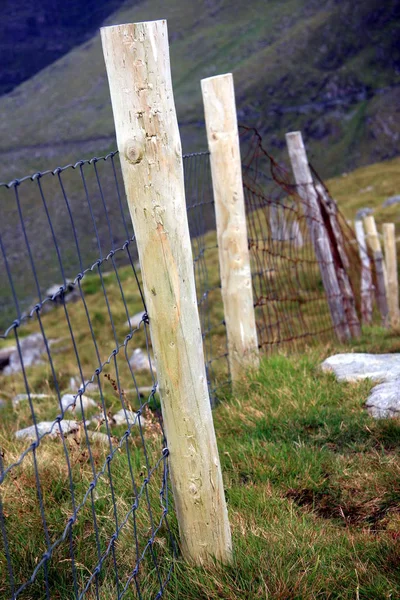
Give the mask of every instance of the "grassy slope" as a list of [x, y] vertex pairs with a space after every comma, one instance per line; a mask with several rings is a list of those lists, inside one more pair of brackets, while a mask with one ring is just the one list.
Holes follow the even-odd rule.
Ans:
[[[259, 126], [268, 134], [269, 146], [274, 145], [277, 153], [282, 149], [285, 130], [302, 128], [318, 156], [319, 166], [332, 173], [398, 153], [396, 106], [398, 93], [395, 89], [363, 101], [357, 99], [360, 89], [372, 94], [375, 89], [398, 84], [398, 76], [388, 61], [378, 64], [372, 48], [384, 46], [387, 55], [389, 41], [397, 39], [394, 21], [385, 22], [379, 9], [368, 44], [356, 32], [367, 15], [377, 9], [375, 0], [362, 3], [321, 3], [302, 0], [269, 1], [266, 5], [264, 0], [194, 3], [181, 0], [144, 0], [139, 6], [122, 9], [110, 19], [110, 23], [167, 18], [169, 22], [172, 66], [176, 101], [186, 150], [194, 150], [205, 145], [199, 80], [203, 77], [233, 70], [235, 77], [240, 119]], [[79, 142], [69, 147], [61, 145], [66, 140], [79, 140], [84, 153], [101, 153], [113, 145], [113, 128], [109, 98], [99, 38], [96, 36], [32, 78], [0, 101], [0, 110], [3, 116], [0, 126], [0, 150], [4, 152], [11, 148], [19, 151], [3, 155], [0, 177], [9, 179], [26, 171], [77, 158]], [[392, 0], [386, 7], [386, 13], [398, 9], [398, 2]], [[332, 108], [318, 107], [318, 103], [328, 101], [339, 102]], [[50, 144], [49, 148], [21, 149], [36, 144]], [[340, 60], [332, 64], [328, 61], [336, 52]], [[343, 18], [350, 22], [343, 32]], [[395, 48], [389, 55], [396, 56]]]

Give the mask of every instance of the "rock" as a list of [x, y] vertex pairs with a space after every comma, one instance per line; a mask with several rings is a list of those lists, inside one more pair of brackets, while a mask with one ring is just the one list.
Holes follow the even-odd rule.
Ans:
[[[137, 426], [139, 421], [137, 413], [132, 411], [131, 411], [122, 409], [112, 416], [113, 419], [116, 425], [128, 425], [126, 424], [132, 425], [136, 424]], [[146, 422], [143, 416], [140, 416], [140, 422], [143, 428], [146, 424]]]
[[385, 208], [389, 207], [396, 204], [400, 203], [400, 195], [396, 195], [388, 198], [383, 202], [382, 207]]
[[[71, 280], [67, 279], [63, 295], [66, 303], [70, 302], [74, 302], [80, 298], [80, 294], [79, 287], [74, 284]], [[60, 292], [61, 288], [64, 287], [64, 284], [54, 284], [46, 290], [45, 295], [48, 297], [52, 298], [54, 303], [62, 304], [61, 299], [62, 296]]]
[[135, 371], [150, 371], [150, 361], [153, 372], [156, 372], [156, 368], [154, 363], [142, 349], [138, 348], [133, 351], [133, 353], [129, 363]]
[[[18, 405], [23, 401], [27, 401], [29, 398], [28, 394], [19, 394], [13, 398], [12, 403], [14, 407]], [[48, 398], [51, 396], [47, 394], [30, 394], [30, 397], [32, 400], [37, 399], [43, 399]]]
[[[69, 385], [71, 392], [72, 392], [76, 394], [81, 386], [81, 385], [77, 378], [71, 376], [70, 381], [70, 387]], [[90, 392], [94, 393], [99, 392], [98, 384], [93, 382], [87, 384], [85, 390], [86, 392]]]
[[345, 354], [338, 354], [330, 357], [323, 362], [321, 366], [324, 371], [333, 371], [340, 381], [357, 381], [369, 378], [375, 381], [380, 381], [384, 382], [393, 381], [400, 378], [400, 354], [383, 354], [379, 355], [359, 353], [349, 353]]
[[[43, 337], [41, 333], [35, 333], [20, 339], [20, 347], [24, 368], [44, 363], [41, 358], [46, 351], [46, 349]], [[9, 364], [4, 368], [3, 373], [7, 375], [18, 372], [22, 370], [21, 363], [18, 351], [17, 349], [9, 356]], [[49, 346], [54, 340], [48, 340]]]
[[7, 403], [4, 399], [0, 398], [0, 409], [5, 407], [7, 404]]
[[125, 324], [126, 327], [130, 327], [134, 329], [138, 328], [143, 319], [143, 317], [145, 313], [146, 312], [142, 311], [130, 317], [130, 324], [128, 320]]
[[366, 402], [367, 409], [370, 415], [377, 418], [400, 417], [400, 379], [396, 379], [396, 380], [380, 384], [374, 387]]
[[64, 394], [61, 399], [61, 404], [64, 411], [68, 410], [71, 412], [81, 412], [81, 400], [82, 402], [84, 412], [91, 407], [96, 407], [97, 403], [92, 399], [84, 395], [82, 395], [81, 399], [72, 394]]
[[98, 442], [105, 445], [109, 445], [109, 437], [108, 435], [101, 432], [95, 431], [90, 431], [90, 430], [86, 433], [88, 433], [89, 440], [90, 439], [95, 442]]
[[[60, 435], [60, 425], [63, 435], [79, 430], [79, 425], [76, 421], [70, 420], [61, 420], [59, 425], [57, 421], [41, 422], [37, 424], [38, 433], [40, 437], [48, 433], [51, 438], [54, 438]], [[35, 426], [32, 425], [15, 433], [16, 439], [22, 439], [35, 440], [37, 439]]]
[[365, 216], [370, 215], [374, 213], [374, 211], [373, 209], [368, 207], [365, 207], [358, 210], [355, 217], [357, 219], [355, 220], [360, 220], [364, 218]]
[[10, 358], [12, 354], [14, 354], [17, 350], [15, 346], [11, 346], [9, 347], [0, 349], [0, 371], [1, 371], [6, 367], [9, 365]]

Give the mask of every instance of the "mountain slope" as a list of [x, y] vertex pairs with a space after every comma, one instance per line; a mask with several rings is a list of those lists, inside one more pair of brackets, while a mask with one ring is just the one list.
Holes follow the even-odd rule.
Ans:
[[[400, 0], [389, 0], [384, 3], [376, 0], [331, 0], [323, 4], [314, 0], [229, 0], [205, 0], [196, 3], [183, 0], [145, 0], [136, 6], [129, 2], [108, 20], [108, 24], [162, 18], [168, 18], [171, 46], [171, 58], [175, 95], [184, 148], [193, 150], [205, 147], [203, 116], [199, 80], [204, 77], [233, 70], [235, 78], [239, 120], [261, 128], [273, 153], [281, 153], [284, 148], [284, 132], [301, 128], [309, 144], [311, 155], [325, 176], [399, 154], [400, 138], [399, 112], [400, 102]], [[100, 154], [114, 145], [114, 132], [109, 95], [99, 38], [98, 34], [0, 100], [0, 111], [3, 117], [0, 126], [1, 179], [23, 174], [25, 170], [42, 168], [92, 153]], [[63, 143], [72, 140], [76, 142], [64, 148]]]

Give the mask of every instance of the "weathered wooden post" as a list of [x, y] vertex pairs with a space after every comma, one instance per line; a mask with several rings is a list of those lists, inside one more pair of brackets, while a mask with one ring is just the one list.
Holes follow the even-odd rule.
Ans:
[[386, 290], [386, 275], [381, 246], [377, 229], [374, 217], [372, 215], [364, 216], [364, 224], [367, 242], [372, 252], [376, 275], [376, 297], [379, 310], [381, 315], [382, 321], [385, 326], [388, 324], [388, 308]]
[[232, 73], [205, 79], [201, 81], [214, 194], [221, 279], [221, 284], [228, 343], [229, 362], [233, 383], [241, 379], [245, 368], [257, 368], [259, 364], [259, 354], [254, 310], [244, 197], [240, 151], [233, 80]]
[[361, 308], [362, 320], [364, 324], [371, 324], [372, 320], [372, 297], [373, 285], [370, 260], [365, 239], [364, 229], [362, 220], [355, 220], [355, 232], [358, 245], [361, 264]]
[[125, 187], [137, 242], [153, 347], [156, 360], [162, 409], [170, 457], [171, 477], [183, 553], [186, 558], [197, 564], [207, 564], [213, 556], [226, 563], [231, 560], [231, 539], [220, 464], [207, 385], [200, 324], [197, 307], [191, 247], [185, 201], [182, 152], [173, 96], [166, 20], [101, 28], [101, 36], [110, 89], [117, 139]]
[[334, 264], [331, 248], [318, 203], [317, 193], [314, 187], [312, 175], [309, 166], [302, 138], [301, 132], [292, 132], [286, 134], [287, 145], [298, 194], [302, 198], [311, 239], [313, 244], [329, 306], [333, 323], [337, 337], [341, 342], [350, 339], [351, 335], [347, 320], [343, 298]]
[[320, 183], [316, 183], [316, 190], [319, 196], [321, 204], [321, 210], [324, 210], [328, 221], [327, 226], [331, 231], [327, 230], [327, 235], [331, 240], [332, 254], [336, 253], [336, 272], [340, 289], [342, 294], [344, 307], [350, 331], [353, 337], [359, 337], [361, 334], [361, 327], [356, 308], [356, 303], [354, 294], [348, 274], [350, 267], [349, 260], [347, 256], [342, 232], [338, 218], [338, 208], [336, 203], [329, 195], [324, 186]]
[[387, 297], [389, 316], [389, 322], [392, 327], [398, 327], [400, 323], [399, 296], [398, 274], [397, 265], [396, 240], [395, 235], [395, 223], [387, 223], [383, 225], [383, 230], [384, 248], [387, 277]]

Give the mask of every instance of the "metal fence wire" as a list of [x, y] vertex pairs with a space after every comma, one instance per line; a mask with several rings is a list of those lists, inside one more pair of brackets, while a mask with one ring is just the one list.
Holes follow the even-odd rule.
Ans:
[[[135, 238], [124, 193], [118, 155], [113, 153], [0, 185], [0, 270], [2, 274], [0, 289], [0, 494], [0, 597], [15, 599], [160, 598], [169, 579], [177, 552], [177, 527], [169, 481], [168, 448], [164, 433], [151, 340]], [[260, 348], [268, 349], [334, 334], [328, 306], [300, 199], [286, 172], [264, 150], [257, 132], [241, 128], [243, 171], [255, 304]], [[209, 388], [213, 402], [230, 384], [226, 333], [221, 288], [213, 195], [208, 152], [185, 155], [184, 168], [188, 218]], [[340, 223], [348, 247], [352, 249], [349, 268], [360, 271], [352, 231]]]

